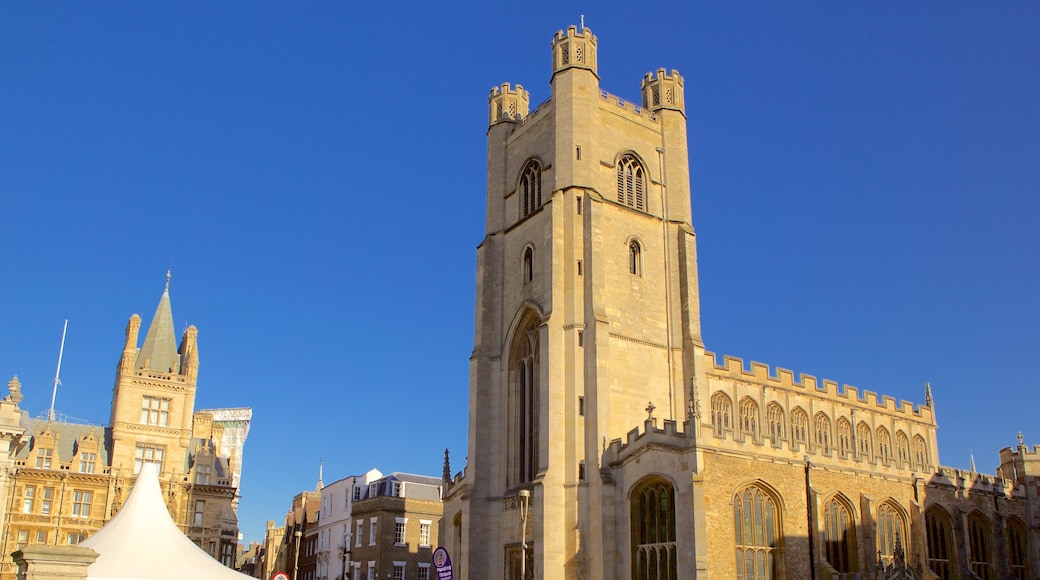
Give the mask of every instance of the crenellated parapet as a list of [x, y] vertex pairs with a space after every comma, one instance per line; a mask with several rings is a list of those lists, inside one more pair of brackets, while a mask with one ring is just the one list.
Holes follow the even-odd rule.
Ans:
[[673, 110], [685, 113], [684, 94], [684, 81], [682, 76], [674, 69], [667, 75], [665, 69], [660, 68], [655, 76], [647, 72], [641, 83], [641, 87], [643, 107], [653, 111], [665, 109]]
[[661, 448], [670, 448], [677, 451], [691, 447], [693, 443], [684, 431], [680, 430], [676, 421], [672, 420], [663, 420], [663, 428], [657, 428], [655, 420], [645, 420], [642, 430], [637, 426], [628, 432], [624, 441], [620, 439], [613, 439], [605, 450], [603, 463], [608, 465], [623, 461], [639, 451], [648, 447]]
[[577, 68], [588, 70], [598, 76], [597, 65], [597, 39], [588, 28], [579, 29], [575, 26], [569, 26], [565, 33], [561, 30], [556, 33], [552, 42], [553, 62], [553, 75], [567, 69]]
[[894, 416], [900, 416], [934, 425], [933, 408], [921, 405], [916, 406], [911, 402], [903, 400], [897, 402], [893, 397], [866, 390], [861, 391], [856, 387], [845, 384], [841, 385], [835, 381], [827, 379], [819, 380], [814, 376], [801, 373], [796, 378], [793, 371], [779, 367], [772, 369], [766, 364], [753, 361], [747, 367], [741, 358], [725, 355], [720, 363], [715, 353], [706, 351], [704, 357], [709, 374], [732, 379], [824, 398], [840, 403], [844, 403], [881, 411]]
[[489, 126], [502, 122], [514, 122], [521, 121], [528, 116], [530, 95], [519, 83], [514, 88], [508, 83], [504, 83], [499, 87], [495, 87], [491, 89], [489, 97]]

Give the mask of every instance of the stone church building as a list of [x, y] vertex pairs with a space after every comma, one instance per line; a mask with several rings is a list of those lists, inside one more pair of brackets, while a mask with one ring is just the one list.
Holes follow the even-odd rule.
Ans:
[[687, 579], [788, 580], [844, 578], [1034, 579], [1040, 571], [1040, 446], [1004, 448], [996, 477], [939, 466], [932, 393], [926, 386], [921, 405], [709, 352], [701, 339], [696, 243], [692, 221], [683, 77], [662, 69], [641, 79], [642, 103], [628, 103], [600, 89], [597, 67], [598, 40], [588, 29], [572, 27], [552, 38], [551, 98], [532, 109], [524, 87], [505, 84], [490, 91], [487, 142], [486, 236], [478, 247], [475, 340], [471, 358], [468, 457], [464, 470], [453, 476], [446, 458], [441, 538], [453, 561], [456, 579]]
[[8, 383], [9, 394], [0, 401], [0, 454], [3, 531], [0, 540], [0, 580], [13, 580], [17, 571], [10, 554], [28, 545], [75, 545], [99, 529], [120, 510], [144, 462], [159, 466], [160, 484], [172, 518], [190, 539], [226, 566], [234, 567], [238, 537], [237, 503], [242, 451], [251, 418], [250, 408], [195, 410], [199, 366], [198, 331], [194, 325], [185, 329], [178, 347], [170, 302], [168, 272], [166, 287], [140, 347], [141, 316], [133, 314], [126, 328], [125, 345], [117, 360], [109, 426], [73, 423], [54, 416], [31, 418], [18, 406], [24, 397], [17, 376]]

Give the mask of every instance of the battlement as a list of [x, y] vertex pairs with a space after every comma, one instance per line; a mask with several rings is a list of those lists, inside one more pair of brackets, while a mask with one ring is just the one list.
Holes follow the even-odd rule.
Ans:
[[643, 103], [643, 107], [656, 111], [664, 109], [673, 110], [681, 112], [685, 112], [684, 95], [684, 78], [674, 69], [667, 75], [665, 69], [659, 68], [655, 77], [650, 73], [646, 74], [641, 83], [641, 88]]
[[753, 361], [747, 367], [741, 358], [724, 355], [721, 365], [717, 356], [714, 352], [705, 351], [705, 361], [715, 372], [737, 379], [817, 395], [822, 395], [833, 400], [859, 403], [867, 406], [878, 407], [892, 414], [900, 414], [911, 418], [933, 422], [934, 418], [930, 406], [916, 406], [911, 402], [905, 400], [897, 402], [893, 397], [885, 395], [880, 396], [874, 391], [866, 390], [860, 391], [856, 386], [840, 385], [836, 382], [828, 379], [819, 380], [814, 376], [801, 373], [796, 380], [793, 371], [776, 366], [773, 373], [767, 364]]
[[564, 70], [573, 68], [586, 69], [597, 75], [597, 39], [587, 27], [579, 30], [577, 26], [572, 25], [566, 29], [566, 34], [561, 30], [556, 33], [552, 41], [553, 63], [553, 75]]
[[620, 438], [611, 440], [606, 450], [607, 463], [620, 460], [629, 455], [637, 449], [650, 445], [661, 447], [669, 447], [677, 449], [684, 449], [692, 443], [685, 432], [679, 430], [675, 420], [663, 420], [663, 428], [656, 427], [656, 420], [645, 420], [642, 431], [638, 426], [627, 432], [624, 442]]
[[493, 87], [488, 98], [489, 106], [489, 126], [501, 122], [514, 121], [520, 121], [528, 115], [530, 98], [528, 92], [518, 83], [514, 88], [508, 83], [504, 83], [499, 87]]
[[600, 90], [601, 99], [611, 104], [616, 105], [617, 108], [622, 109], [637, 116], [653, 121], [657, 121], [657, 115], [652, 111], [628, 101], [610, 93]]
[[926, 483], [932, 485], [951, 487], [966, 493], [983, 493], [1009, 497], [1024, 497], [1026, 490], [1025, 486], [1018, 485], [1012, 480], [997, 476], [944, 466], [940, 466], [936, 472]]

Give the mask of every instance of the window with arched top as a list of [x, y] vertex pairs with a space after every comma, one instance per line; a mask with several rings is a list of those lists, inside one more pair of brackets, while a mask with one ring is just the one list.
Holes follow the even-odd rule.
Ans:
[[785, 425], [783, 409], [776, 402], [771, 402], [767, 407], [767, 419], [770, 439], [773, 445], [779, 445], [781, 441], [785, 438]]
[[808, 417], [804, 410], [800, 408], [795, 408], [791, 413], [791, 440], [802, 445], [807, 445], [808, 441]]
[[634, 239], [629, 242], [628, 248], [629, 260], [629, 273], [636, 276], [642, 276], [642, 249], [640, 243]]
[[910, 455], [910, 450], [909, 441], [906, 435], [903, 431], [899, 430], [896, 434], [896, 460], [901, 468], [909, 463]]
[[933, 506], [926, 510], [925, 516], [926, 528], [927, 558], [929, 569], [942, 580], [951, 580], [955, 577], [956, 565], [953, 546], [954, 540], [950, 516], [939, 507]]
[[906, 520], [900, 510], [893, 504], [889, 502], [882, 502], [877, 509], [877, 542], [879, 557], [883, 564], [887, 566], [894, 562], [897, 550], [901, 549], [903, 554], [911, 553], [906, 544], [908, 538], [906, 532]]
[[1028, 580], [1031, 576], [1028, 538], [1026, 526], [1016, 518], [1010, 517], [1008, 521], [1008, 559], [1010, 576], [1016, 580]]
[[838, 419], [837, 424], [837, 439], [838, 449], [840, 457], [845, 458], [851, 455], [853, 451], [852, 438], [852, 431], [850, 422], [843, 417]]
[[782, 542], [780, 516], [776, 500], [763, 489], [756, 485], [751, 485], [738, 492], [734, 498], [734, 522], [737, 580], [773, 580], [777, 578], [777, 571], [781, 557], [781, 546]]
[[929, 462], [927, 445], [923, 437], [919, 435], [915, 435], [913, 439], [913, 448], [914, 460], [916, 468], [920, 470], [924, 470], [929, 466]]
[[537, 162], [532, 160], [525, 167], [521, 175], [519, 186], [521, 210], [521, 217], [526, 217], [542, 206], [541, 169]]
[[822, 412], [818, 412], [814, 418], [814, 441], [817, 449], [825, 453], [830, 452], [832, 439], [831, 423], [829, 418]]
[[666, 480], [654, 477], [640, 484], [631, 493], [632, 557], [633, 578], [639, 580], [674, 580], [678, 577], [677, 572], [676, 520], [675, 511], [675, 494], [673, 485]]
[[856, 431], [856, 435], [859, 457], [862, 459], [870, 460], [872, 457], [872, 439], [870, 427], [864, 422], [860, 422], [857, 426]]
[[745, 397], [740, 402], [738, 407], [739, 417], [739, 428], [741, 433], [752, 438], [757, 437], [759, 421], [759, 415], [758, 406], [752, 399]]
[[533, 250], [530, 246], [524, 249], [522, 261], [522, 277], [524, 284], [533, 280]]
[[882, 464], [887, 465], [889, 464], [892, 458], [891, 453], [891, 438], [887, 429], [883, 426], [877, 428], [877, 449], [878, 459]]
[[714, 434], [719, 437], [723, 436], [725, 431], [730, 429], [731, 425], [732, 403], [728, 396], [721, 392], [717, 392], [711, 397], [712, 423]]
[[968, 516], [969, 567], [974, 574], [982, 580], [994, 580], [995, 576], [992, 553], [991, 528], [990, 521], [976, 511]]
[[852, 510], [849, 503], [845, 498], [836, 496], [827, 502], [824, 506], [823, 514], [824, 522], [824, 551], [827, 562], [839, 573], [848, 573], [853, 571], [856, 567], [854, 560], [855, 554], [854, 540], [855, 536], [855, 528]]
[[511, 468], [507, 474], [507, 485], [514, 485], [532, 481], [537, 473], [538, 465], [538, 370], [539, 362], [538, 331], [539, 319], [534, 313], [529, 311], [525, 315], [522, 322], [518, 327], [511, 342], [510, 357], [511, 376], [509, 387], [509, 451]]
[[622, 204], [642, 211], [646, 211], [646, 200], [645, 191], [646, 171], [635, 155], [625, 154], [618, 162], [616, 167], [617, 173], [617, 184], [618, 202]]

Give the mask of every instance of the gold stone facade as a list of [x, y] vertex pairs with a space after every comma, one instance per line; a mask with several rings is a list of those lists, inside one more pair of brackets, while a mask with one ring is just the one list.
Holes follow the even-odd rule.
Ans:
[[0, 580], [14, 579], [16, 569], [9, 554], [27, 545], [75, 545], [100, 528], [117, 512], [126, 499], [143, 462], [160, 464], [160, 483], [171, 517], [196, 544], [226, 565], [233, 567], [238, 539], [237, 517], [235, 512], [240, 458], [252, 411], [247, 408], [235, 409], [195, 410], [195, 394], [199, 366], [197, 328], [190, 326], [176, 345], [167, 283], [142, 346], [138, 347], [141, 318], [135, 313], [127, 324], [125, 346], [118, 363], [109, 426], [70, 423], [52, 418], [31, 419], [18, 406], [22, 396], [16, 377], [9, 385], [10, 394], [0, 404], [0, 423], [19, 426], [3, 428], [12, 435], [4, 503], [3, 556]]
[[[596, 579], [737, 578], [741, 580], [904, 577], [923, 578], [1035, 578], [1040, 557], [1040, 448], [1015, 447], [1001, 450], [1001, 471], [994, 476], [940, 467], [932, 391], [917, 405], [781, 369], [707, 352], [701, 338], [696, 245], [692, 223], [683, 76], [661, 69], [641, 80], [642, 103], [632, 104], [599, 89], [597, 37], [573, 26], [552, 39], [552, 98], [533, 108], [522, 85], [492, 88], [489, 98], [486, 236], [478, 248], [475, 341], [471, 359], [468, 455], [465, 469], [453, 477], [446, 462], [441, 536], [454, 561], [456, 578], [479, 580], [499, 578]], [[521, 531], [522, 491], [530, 492], [530, 517]]]

